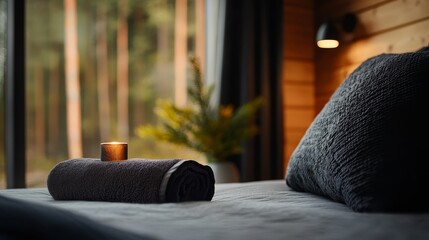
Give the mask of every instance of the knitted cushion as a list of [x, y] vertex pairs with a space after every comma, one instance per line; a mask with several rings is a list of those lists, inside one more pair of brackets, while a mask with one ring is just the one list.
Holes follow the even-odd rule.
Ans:
[[355, 211], [418, 211], [429, 210], [429, 200], [427, 192], [429, 188], [429, 159], [428, 155], [429, 139], [427, 111], [429, 102], [429, 51], [421, 50], [416, 52], [399, 54], [384, 54], [368, 59], [353, 72], [334, 93], [331, 98], [313, 122], [290, 158], [285, 183], [295, 190], [309, 192], [325, 196], [339, 202], [343, 202]]

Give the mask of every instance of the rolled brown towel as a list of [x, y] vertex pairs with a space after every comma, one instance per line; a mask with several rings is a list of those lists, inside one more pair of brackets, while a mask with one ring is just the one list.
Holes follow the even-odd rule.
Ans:
[[53, 168], [49, 174], [47, 182], [48, 189], [50, 193], [55, 200], [78, 200], [124, 202], [141, 203], [157, 203], [172, 202], [195, 201], [210, 201], [214, 194], [214, 178], [212, 169], [197, 162], [192, 160], [156, 160], [132, 159], [121, 161], [100, 161], [99, 159], [84, 158], [68, 160], [59, 163]]

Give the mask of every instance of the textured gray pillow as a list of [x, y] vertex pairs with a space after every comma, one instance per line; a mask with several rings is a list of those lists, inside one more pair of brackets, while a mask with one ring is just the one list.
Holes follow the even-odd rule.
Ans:
[[407, 211], [429, 211], [429, 198], [427, 197], [429, 189], [429, 120], [426, 116], [429, 108], [429, 51], [422, 50], [416, 52], [399, 54], [383, 54], [366, 60], [344, 81], [312, 123], [291, 157], [286, 175], [286, 183], [295, 190], [309, 192], [325, 196], [333, 200], [344, 203], [355, 211], [376, 212]]

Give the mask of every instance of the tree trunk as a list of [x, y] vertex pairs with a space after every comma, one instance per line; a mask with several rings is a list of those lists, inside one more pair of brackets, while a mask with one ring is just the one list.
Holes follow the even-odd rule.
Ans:
[[[140, 126], [144, 121], [144, 111], [145, 107], [143, 102], [141, 99], [134, 96], [134, 97], [130, 99], [132, 104], [131, 104], [133, 109], [132, 112], [133, 116], [132, 127]], [[138, 57], [139, 58], [134, 57], [133, 61], [131, 62], [132, 66], [132, 70], [133, 76], [132, 80], [131, 85], [132, 86], [138, 85], [137, 82], [141, 81], [141, 77], [143, 74], [143, 70], [145, 62], [144, 63], [145, 59]], [[140, 9], [135, 9], [133, 15], [134, 19], [133, 20], [134, 29], [143, 29], [145, 23], [144, 20], [144, 12]], [[133, 37], [135, 39], [145, 38], [143, 31], [135, 31]], [[135, 45], [132, 51], [137, 52], [142, 51]]]
[[[169, 73], [165, 73], [165, 66], [167, 62], [168, 64], [169, 58], [169, 44], [170, 46], [169, 39], [169, 25], [167, 22], [163, 21], [157, 26], [157, 67], [160, 68], [157, 72], [161, 71], [165, 75]], [[160, 5], [160, 7], [167, 9], [168, 8], [166, 0], [161, 0], [163, 1], [159, 1]]]
[[176, 0], [175, 17], [175, 25], [174, 48], [174, 53], [175, 75], [175, 105], [179, 107], [185, 106], [187, 102], [187, 85], [186, 78], [187, 54], [187, 0]]
[[59, 66], [57, 62], [52, 67], [50, 71], [49, 92], [49, 116], [48, 121], [49, 127], [48, 129], [49, 133], [48, 137], [49, 139], [49, 143], [48, 154], [51, 156], [58, 154], [59, 142], [59, 132], [58, 134], [59, 126], [59, 90], [60, 92], [59, 85]]
[[48, 19], [49, 27], [53, 31], [49, 31], [49, 39], [51, 50], [49, 73], [48, 90], [49, 92], [47, 109], [48, 113], [47, 126], [47, 155], [50, 157], [54, 157], [61, 156], [61, 145], [60, 132], [61, 128], [60, 121], [60, 82], [62, 78], [60, 75], [61, 57], [60, 57], [62, 49], [59, 42], [58, 35], [62, 30], [63, 26], [59, 25], [55, 16], [54, 13], [62, 10], [63, 6], [61, 2], [50, 1], [48, 7], [49, 11], [49, 15]]
[[100, 134], [101, 141], [110, 141], [110, 115], [109, 92], [109, 87], [108, 64], [108, 56], [107, 33], [107, 28], [106, 9], [101, 6], [98, 10], [98, 16], [96, 29], [97, 33], [97, 44], [96, 48], [97, 62], [97, 71], [98, 93], [99, 118]]
[[99, 155], [99, 149], [94, 147], [94, 143], [100, 142], [100, 138], [98, 116], [98, 107], [97, 80], [95, 74], [95, 53], [94, 44], [95, 36], [94, 32], [97, 16], [94, 16], [94, 11], [95, 7], [93, 2], [86, 1], [84, 7], [86, 16], [82, 19], [87, 26], [85, 33], [84, 31], [85, 54], [84, 52], [85, 60], [85, 64], [82, 64], [84, 76], [84, 80], [82, 82], [84, 85], [82, 91], [85, 97], [82, 98], [83, 104], [83, 110], [87, 124], [83, 128], [84, 133], [83, 138], [83, 149], [86, 154], [93, 155]]
[[200, 64], [200, 68], [203, 75], [204, 74], [205, 66], [205, 0], [195, 0], [196, 2], [195, 8], [196, 20], [196, 34], [195, 38], [196, 50], [196, 56], [198, 59]]
[[45, 154], [45, 115], [44, 100], [45, 96], [44, 89], [44, 77], [43, 66], [36, 68], [34, 78], [35, 82], [34, 97], [34, 118], [35, 122], [34, 126], [35, 134], [34, 144], [35, 148], [35, 154], [37, 158], [44, 158]]
[[82, 157], [82, 147], [81, 124], [80, 92], [79, 73], [79, 65], [77, 39], [77, 23], [76, 0], [64, 0], [65, 16], [65, 23], [64, 21], [65, 29], [65, 73], [66, 88], [67, 120], [68, 153], [70, 158]]
[[118, 8], [119, 12], [118, 17], [117, 44], [117, 104], [118, 126], [118, 136], [121, 141], [127, 141], [129, 136], [129, 123], [128, 98], [128, 42], [128, 25], [127, 21], [128, 9], [128, 5], [127, 0], [119, 0], [118, 3]]

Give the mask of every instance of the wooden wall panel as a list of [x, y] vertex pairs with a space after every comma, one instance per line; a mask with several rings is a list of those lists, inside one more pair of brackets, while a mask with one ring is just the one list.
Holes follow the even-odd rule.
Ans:
[[326, 53], [329, 49], [323, 50], [318, 50], [317, 61], [317, 67], [323, 70], [326, 69], [332, 70], [344, 66], [360, 63], [370, 57], [383, 53], [398, 53], [402, 52], [413, 51], [429, 43], [429, 18], [403, 27], [364, 38], [358, 39], [349, 43], [345, 43], [338, 49], [331, 50], [331, 53]]
[[334, 19], [338, 25], [341, 18], [346, 12], [354, 12], [358, 18], [358, 24], [357, 28], [353, 34], [344, 35], [339, 48], [335, 49], [315, 49], [315, 73], [316, 77], [315, 86], [315, 112], [318, 113], [328, 100], [331, 95], [342, 81], [358, 66], [367, 59], [382, 53], [399, 53], [413, 51], [429, 44], [429, 0], [322, 0], [316, 2], [315, 11], [315, 27], [328, 18]]
[[284, 42], [283, 77], [282, 76], [283, 85], [284, 126], [284, 131], [285, 171], [290, 157], [314, 117], [315, 103], [315, 80], [314, 57], [314, 0], [284, 0], [284, 28], [283, 30]]
[[306, 130], [311, 123], [314, 117], [314, 112], [313, 105], [312, 107], [302, 108], [295, 108], [289, 107], [286, 112], [285, 114], [286, 122], [286, 128], [288, 129], [301, 130]]
[[[284, 96], [283, 103], [285, 120], [284, 124], [285, 134], [285, 167], [290, 157], [315, 115], [320, 111], [336, 89], [352, 71], [366, 59], [382, 53], [397, 53], [413, 51], [429, 44], [429, 0], [302, 0], [284, 0], [284, 27], [283, 90]], [[321, 22], [329, 19], [333, 20], [339, 27], [342, 16], [349, 12], [355, 13], [358, 19], [358, 26], [353, 34], [344, 34], [339, 48], [327, 50], [315, 48], [314, 41], [315, 31]]]
[[355, 63], [357, 64], [352, 64], [332, 70], [328, 72], [326, 71], [322, 71], [318, 72], [318, 80], [315, 84], [318, 94], [332, 94], [340, 84], [344, 81], [346, 77], [356, 69], [360, 64], [361, 63]]
[[285, 0], [284, 17], [283, 42], [285, 46], [284, 51], [284, 55], [287, 59], [291, 58], [293, 59], [314, 60], [314, 49], [313, 45], [314, 33], [314, 13], [312, 8], [308, 7], [296, 6], [292, 4], [288, 4], [290, 0]]
[[[353, 13], [359, 12], [365, 9], [369, 9], [373, 8], [377, 5], [392, 1], [390, 0], [351, 0], [353, 1], [347, 0], [318, 0], [318, 4], [315, 13], [317, 19], [322, 21], [329, 18], [333, 19], [342, 17], [344, 13], [349, 12], [355, 12]], [[323, 2], [320, 5], [319, 2]]]
[[312, 60], [300, 60], [288, 58], [286, 58], [283, 62], [283, 68], [288, 70], [290, 69], [294, 71], [288, 71], [288, 73], [285, 73], [283, 77], [283, 81], [286, 82], [307, 83], [314, 83], [314, 74], [301, 74], [304, 73], [314, 73], [314, 64]]
[[289, 93], [284, 96], [284, 106], [289, 107], [306, 107], [311, 109], [314, 105], [315, 101], [314, 84], [312, 83], [299, 84], [293, 83], [285, 83], [284, 88], [287, 93]]
[[401, 28], [403, 24], [407, 24], [427, 18], [428, 18], [429, 1], [425, 0], [396, 0], [375, 7], [363, 12], [358, 13], [358, 18], [360, 23], [356, 33], [359, 36], [364, 36], [369, 35], [383, 31], [389, 30], [395, 28]]

